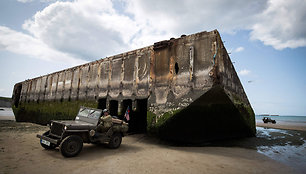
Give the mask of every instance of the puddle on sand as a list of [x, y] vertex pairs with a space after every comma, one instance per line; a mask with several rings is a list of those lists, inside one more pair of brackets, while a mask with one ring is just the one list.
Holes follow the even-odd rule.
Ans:
[[297, 171], [302, 173], [306, 171], [306, 137], [300, 133], [296, 131], [286, 130], [275, 129], [267, 128], [257, 127], [257, 137], [267, 141], [270, 141], [274, 143], [263, 145], [258, 145], [257, 150], [258, 152], [287, 165], [293, 167]]

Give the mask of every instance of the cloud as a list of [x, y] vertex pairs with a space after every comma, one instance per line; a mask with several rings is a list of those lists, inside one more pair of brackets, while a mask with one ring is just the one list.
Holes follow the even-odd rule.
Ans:
[[245, 69], [241, 70], [237, 73], [242, 76], [246, 76], [246, 75], [250, 74], [251, 71], [247, 70], [248, 69]]
[[61, 52], [56, 50], [49, 47], [38, 39], [22, 33], [21, 32], [17, 32], [6, 27], [0, 26], [0, 48], [11, 52], [19, 54], [26, 55], [44, 60], [49, 61], [53, 61], [60, 62], [65, 64], [74, 65], [78, 65], [84, 63], [85, 63], [85, 61], [74, 57], [66, 53]]
[[[261, 40], [265, 45], [270, 45], [277, 49], [293, 48], [306, 46], [306, 30], [304, 29], [306, 25], [306, 2], [302, 0], [294, 0], [290, 1], [280, 0], [254, 0], [250, 1], [240, 0], [235, 1], [229, 0], [217, 0], [213, 1], [205, 0], [192, 0], [188, 1], [166, 0], [150, 0], [146, 1], [138, 0], [73, 0], [75, 1], [57, 2], [52, 3], [42, 10], [37, 12], [32, 18], [25, 21], [23, 25], [24, 33], [15, 31], [5, 27], [1, 27], [0, 48], [20, 54], [24, 54], [45, 60], [50, 60], [57, 61], [64, 59], [73, 62], [82, 62], [82, 60], [93, 60], [102, 58], [130, 50], [153, 44], [154, 42], [174, 37], [178, 37], [182, 34], [189, 34], [205, 30], [209, 31], [217, 28], [220, 32], [234, 33], [239, 30], [247, 30], [251, 31], [250, 36], [252, 40]], [[234, 52], [243, 51], [243, 47], [239, 47]], [[32, 0], [19, 0], [25, 2]]]
[[33, 0], [16, 0], [19, 2], [26, 3], [35, 1]]
[[[154, 42], [179, 36], [184, 33], [187, 34], [207, 30], [212, 30], [220, 27], [222, 31], [229, 32], [241, 28], [241, 26], [251, 24], [244, 24], [252, 17], [252, 13], [260, 12], [263, 0], [255, 0], [250, 3], [246, 3], [242, 0], [238, 2], [227, 1], [222, 5], [223, 1], [213, 2], [196, 0], [178, 3], [174, 0], [167, 1], [167, 2], [159, 0], [155, 1], [130, 1], [120, 0], [116, 1], [106, 0], [101, 1], [95, 0], [81, 1], [77, 0], [72, 2], [56, 2], [51, 4], [43, 10], [38, 12], [30, 19], [25, 21], [23, 25], [23, 29], [27, 30], [30, 34], [51, 48], [61, 52], [70, 54], [81, 59], [90, 60], [97, 59], [153, 44]], [[229, 13], [220, 19], [219, 14], [225, 11]], [[237, 20], [229, 20], [228, 15]], [[245, 15], [247, 11], [251, 13], [251, 15]], [[113, 7], [117, 4], [117, 8]]]
[[34, 1], [45, 2], [52, 2], [57, 0], [17, 0], [18, 2], [25, 3], [29, 3]]
[[34, 17], [23, 24], [23, 28], [50, 47], [60, 51], [68, 53], [83, 59], [90, 60], [101, 58], [132, 49], [131, 41], [135, 35], [139, 32], [139, 28], [136, 22], [132, 20], [127, 16], [121, 15], [114, 10], [111, 0], [99, 1], [90, 0], [92, 1], [59, 2], [56, 2], [50, 5], [43, 10], [36, 13]]
[[182, 1], [170, 0], [166, 1], [160, 0], [151, 1], [133, 0], [128, 0], [127, 11], [133, 15], [137, 21], [148, 24], [158, 31], [178, 35], [185, 33], [192, 33], [204, 30], [208, 30], [217, 29], [222, 32], [234, 33], [238, 30], [247, 30], [251, 31], [251, 40], [261, 40], [265, 45], [269, 45], [279, 50], [286, 48], [294, 48], [306, 46], [306, 32], [305, 28], [306, 24], [306, 0], [294, 0], [290, 1], [282, 0], [259, 0], [249, 1], [239, 0], [235, 1], [227, 0], [214, 0], [216, 1], [200, 0]]
[[244, 47], [239, 47], [235, 49], [234, 52], [238, 53], [239, 52], [243, 51], [244, 49]]
[[257, 15], [257, 22], [252, 26], [251, 39], [258, 40], [262, 41], [265, 45], [269, 45], [273, 46], [276, 50], [281, 50], [285, 48], [293, 48], [302, 47], [306, 46], [306, 32], [305, 28], [306, 24], [306, 0], [292, 0], [288, 1], [284, 0], [269, 0], [268, 5], [264, 12]]
[[255, 15], [262, 12], [264, 9], [266, 4], [266, 0], [259, 0], [249, 1], [239, 0], [235, 1], [229, 0], [217, 0], [213, 1], [207, 0], [192, 0], [188, 1], [166, 0], [168, 1], [160, 0], [143, 1], [141, 0], [126, 0], [127, 6], [126, 11], [134, 16], [136, 20], [151, 26], [155, 29], [162, 32], [170, 31], [178, 35], [185, 33], [185, 34], [192, 33], [204, 30], [209, 30], [218, 29], [224, 32], [229, 32], [231, 33], [242, 28], [250, 28], [255, 20]]

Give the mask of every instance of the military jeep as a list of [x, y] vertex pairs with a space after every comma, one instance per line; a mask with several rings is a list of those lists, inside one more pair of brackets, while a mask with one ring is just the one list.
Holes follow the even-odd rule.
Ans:
[[43, 148], [48, 149], [54, 149], [58, 146], [61, 153], [64, 157], [72, 157], [78, 155], [81, 151], [83, 147], [83, 143], [90, 143], [94, 144], [107, 143], [109, 147], [114, 149], [120, 146], [122, 141], [122, 137], [125, 136], [128, 129], [128, 124], [121, 120], [117, 119], [112, 119], [112, 125], [107, 131], [102, 133], [97, 131], [97, 129], [100, 117], [102, 114], [102, 110], [85, 107], [81, 107], [77, 115], [74, 120], [58, 120], [56, 121], [52, 120], [50, 125], [50, 129], [42, 135], [37, 135], [38, 138], [40, 138], [40, 143]]
[[271, 122], [272, 124], [276, 124], [276, 120], [274, 120], [268, 117], [265, 117], [262, 119], [264, 123], [268, 123]]

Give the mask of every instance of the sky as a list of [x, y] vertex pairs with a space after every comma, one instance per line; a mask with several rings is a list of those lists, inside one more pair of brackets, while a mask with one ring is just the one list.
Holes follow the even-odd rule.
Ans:
[[172, 38], [204, 31], [210, 31], [216, 29], [220, 32], [223, 41], [246, 92], [249, 100], [256, 114], [302, 115], [306, 117], [306, 4], [306, 0], [177, 0], [74, 0], [66, 1], [44, 0], [0, 0], [0, 96], [11, 97], [14, 84], [22, 81], [109, 56], [150, 45], [155, 42]]

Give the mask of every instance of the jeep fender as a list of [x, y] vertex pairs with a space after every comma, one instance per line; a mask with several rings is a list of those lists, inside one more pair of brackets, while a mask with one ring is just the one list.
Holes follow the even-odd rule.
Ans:
[[67, 137], [72, 135], [76, 135], [82, 138], [82, 139], [84, 143], [88, 143], [90, 142], [89, 131], [90, 130], [67, 130], [63, 133], [62, 140], [63, 140]]

